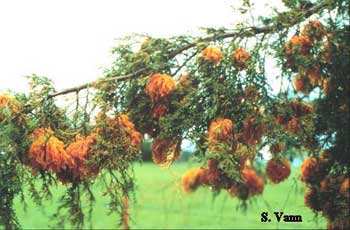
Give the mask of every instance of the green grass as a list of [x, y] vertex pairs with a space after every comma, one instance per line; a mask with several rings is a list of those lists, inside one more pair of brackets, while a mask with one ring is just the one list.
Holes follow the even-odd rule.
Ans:
[[[199, 229], [208, 228], [236, 228], [240, 229], [244, 228], [277, 229], [275, 228], [306, 229], [325, 228], [326, 224], [324, 218], [318, 216], [316, 224], [315, 216], [310, 209], [303, 205], [303, 194], [304, 188], [297, 179], [297, 168], [286, 182], [276, 185], [266, 185], [263, 196], [258, 196], [249, 203], [245, 212], [237, 198], [230, 197], [225, 190], [214, 198], [210, 190], [204, 187], [191, 194], [183, 194], [179, 181], [181, 174], [194, 165], [187, 163], [176, 164], [170, 169], [160, 168], [156, 165], [147, 163], [142, 165], [137, 164], [135, 168], [136, 178], [136, 203], [132, 204], [130, 209], [132, 220], [130, 224], [131, 228], [156, 228], [160, 229], [169, 228], [195, 228]], [[47, 228], [52, 214], [57, 206], [57, 198], [65, 192], [61, 186], [54, 190], [55, 195], [53, 201], [44, 202], [44, 207], [37, 207], [27, 198], [28, 207], [27, 212], [23, 212], [23, 205], [16, 199], [16, 208], [18, 216], [23, 228]], [[108, 198], [102, 196], [103, 192], [97, 180], [94, 190], [97, 202], [94, 208], [92, 223], [94, 228], [116, 228], [118, 224], [118, 217], [114, 215], [107, 216], [107, 206]], [[271, 222], [261, 223], [261, 215], [262, 211], [268, 211], [271, 217], [273, 211], [282, 211], [286, 214], [295, 214], [302, 215], [303, 223], [278, 223], [273, 217]]]

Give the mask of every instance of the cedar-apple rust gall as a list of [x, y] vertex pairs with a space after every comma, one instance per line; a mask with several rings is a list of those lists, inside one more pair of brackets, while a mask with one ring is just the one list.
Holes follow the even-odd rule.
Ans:
[[261, 222], [303, 222], [302, 217], [301, 215], [295, 214], [285, 213], [280, 211], [276, 211], [271, 214], [268, 213], [270, 212], [262, 212], [261, 215]]

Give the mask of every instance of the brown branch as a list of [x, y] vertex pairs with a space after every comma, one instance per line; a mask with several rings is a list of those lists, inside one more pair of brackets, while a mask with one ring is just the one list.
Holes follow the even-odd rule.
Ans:
[[[249, 27], [241, 29], [241, 30], [229, 33], [214, 35], [200, 39], [194, 42], [180, 48], [169, 54], [169, 59], [173, 58], [185, 51], [194, 47], [200, 42], [206, 42], [225, 39], [240, 36], [250, 37], [255, 36], [261, 34], [266, 34], [276, 32], [281, 30], [286, 27], [278, 27], [278, 24], [268, 25], [270, 26], [256, 27]], [[50, 98], [75, 92], [91, 87], [95, 87], [100, 83], [114, 81], [118, 81], [136, 77], [140, 74], [150, 72], [150, 69], [144, 68], [133, 73], [122, 76], [114, 76], [98, 80], [75, 87], [66, 89], [50, 94], [49, 97]], [[316, 13], [327, 6], [327, 3], [323, 2], [323, 3], [316, 5], [310, 4], [309, 8], [301, 10], [301, 12], [304, 16], [304, 19], [308, 18], [312, 15]], [[289, 27], [294, 26], [301, 21], [295, 17], [291, 17], [289, 21], [290, 23]]]
[[62, 91], [55, 92], [49, 95], [49, 98], [52, 98], [58, 96], [80, 91], [84, 89], [92, 87], [96, 87], [98, 84], [106, 82], [123, 80], [125, 79], [132, 78], [146, 71], [148, 69], [141, 69], [133, 73], [121, 76], [114, 76], [109, 78], [101, 79], [97, 80], [93, 82], [86, 83], [82, 85], [75, 87], [70, 88], [62, 90]]

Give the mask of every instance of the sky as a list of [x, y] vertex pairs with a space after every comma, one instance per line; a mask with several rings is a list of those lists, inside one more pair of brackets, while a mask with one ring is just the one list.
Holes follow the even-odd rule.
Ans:
[[[48, 77], [54, 81], [57, 90], [75, 86], [92, 81], [99, 77], [104, 69], [110, 66], [112, 59], [110, 51], [116, 43], [116, 39], [132, 33], [147, 33], [153, 36], [162, 37], [194, 33], [199, 27], [232, 27], [242, 19], [239, 14], [233, 12], [233, 8], [240, 3], [236, 0], [204, 0], [200, 1], [182, 0], [171, 1], [151, 0], [146, 1], [138, 0], [119, 1], [115, 0], [30, 0], [13, 0], [9, 1], [0, 1], [0, 92], [10, 89], [15, 91], [28, 92], [28, 85], [24, 76], [35, 74]], [[281, 1], [256, 0], [254, 15], [264, 15], [269, 13], [269, 6], [281, 7]]]

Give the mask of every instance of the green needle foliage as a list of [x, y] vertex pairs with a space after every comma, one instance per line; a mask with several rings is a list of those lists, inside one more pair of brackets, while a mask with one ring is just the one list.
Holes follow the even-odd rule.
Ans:
[[[96, 195], [91, 188], [97, 178], [103, 183], [103, 195], [109, 197], [108, 209], [120, 217], [116, 224], [128, 229], [129, 211], [129, 200], [133, 200], [135, 188], [133, 162], [141, 160], [141, 143], [143, 139], [153, 139], [152, 152], [153, 161], [162, 166], [169, 166], [179, 157], [181, 142], [185, 139], [195, 144], [194, 157], [202, 167], [186, 173], [182, 180], [184, 191], [192, 192], [199, 186], [210, 186], [215, 194], [227, 190], [247, 207], [249, 200], [263, 192], [265, 182], [283, 181], [291, 171], [277, 168], [289, 167], [287, 159], [291, 160], [306, 151], [311, 157], [304, 162], [301, 170], [302, 180], [310, 190], [305, 196], [305, 204], [316, 213], [321, 212], [327, 219], [329, 228], [348, 229], [349, 182], [350, 98], [349, 56], [350, 49], [349, 2], [338, 0], [306, 1], [287, 0], [283, 1], [289, 10], [282, 13], [275, 11], [274, 16], [256, 19], [251, 15], [255, 24], [243, 23], [234, 28], [207, 28], [198, 36], [184, 35], [167, 38], [158, 38], [135, 34], [119, 40], [113, 51], [113, 64], [103, 75], [94, 82], [57, 92], [49, 78], [34, 75], [30, 77], [30, 93], [26, 95], [12, 93], [0, 95], [0, 225], [7, 229], [15, 229], [21, 227], [12, 203], [16, 195], [25, 198], [23, 189], [27, 188], [31, 198], [39, 207], [45, 199], [51, 199], [53, 186], [62, 186], [66, 189], [50, 226], [64, 228], [66, 220], [75, 228], [93, 227], [91, 220]], [[283, 167], [277, 163], [276, 170], [262, 170], [258, 161], [269, 148], [274, 162], [287, 162]], [[273, 82], [281, 82], [279, 93], [273, 92], [271, 82], [271, 62], [275, 64], [274, 70], [279, 75]], [[250, 14], [251, 2], [246, 0], [242, 4], [242, 17]], [[75, 92], [64, 106], [57, 98]], [[285, 178], [275, 180], [275, 177], [286, 171]], [[335, 193], [334, 202], [328, 198]]]

